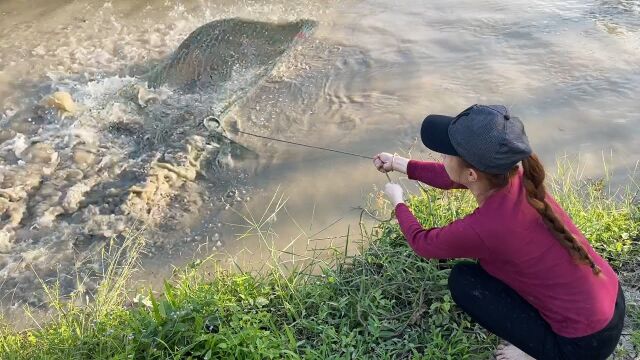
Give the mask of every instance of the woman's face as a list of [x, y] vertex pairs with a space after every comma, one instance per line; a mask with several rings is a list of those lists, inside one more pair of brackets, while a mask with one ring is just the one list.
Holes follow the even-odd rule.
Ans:
[[475, 170], [470, 168], [464, 164], [459, 157], [445, 154], [443, 160], [444, 167], [451, 180], [463, 185], [468, 186], [469, 184], [478, 180], [478, 176]]
[[443, 154], [443, 162], [445, 169], [447, 173], [451, 179], [457, 182], [457, 181], [459, 177], [460, 170], [459, 166], [458, 157], [450, 155]]

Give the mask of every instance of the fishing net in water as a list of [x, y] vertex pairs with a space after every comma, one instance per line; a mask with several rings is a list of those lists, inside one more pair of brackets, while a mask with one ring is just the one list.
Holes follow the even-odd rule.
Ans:
[[164, 85], [178, 89], [185, 93], [198, 93], [210, 95], [214, 94], [225, 101], [213, 110], [217, 116], [222, 117], [233, 104], [246, 97], [251, 90], [257, 87], [260, 82], [269, 75], [279, 59], [301, 39], [305, 39], [315, 26], [315, 22], [310, 20], [282, 23], [271, 23], [232, 18], [214, 21], [200, 27], [190, 34], [164, 64], [161, 65], [148, 76], [150, 87], [158, 87]]

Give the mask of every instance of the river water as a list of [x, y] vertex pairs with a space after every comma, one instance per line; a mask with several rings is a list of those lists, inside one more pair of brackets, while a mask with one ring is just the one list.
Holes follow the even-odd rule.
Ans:
[[[40, 306], [44, 301], [35, 272], [47, 281], [62, 277], [66, 291], [78, 290], [77, 274], [90, 278], [100, 270], [93, 258], [106, 239], [136, 225], [117, 214], [115, 194], [149, 175], [143, 161], [153, 161], [151, 155], [132, 158], [123, 150], [132, 144], [104, 134], [107, 124], [141, 120], [132, 102], [123, 100], [123, 91], [138, 86], [139, 76], [166, 58], [192, 30], [212, 20], [236, 17], [272, 22], [312, 19], [319, 24], [310, 37], [299, 43], [230, 115], [228, 120], [244, 131], [372, 156], [382, 150], [420, 158], [430, 157], [417, 138], [421, 120], [429, 113], [455, 114], [473, 103], [505, 104], [524, 121], [532, 146], [552, 172], [556, 159], [565, 155], [584, 168], [584, 176], [603, 176], [603, 158], [615, 184], [626, 184], [640, 157], [640, 94], [640, 1], [383, 1], [156, 1], [0, 1], [0, 127], [24, 130], [22, 137], [0, 138], [0, 181], [8, 205], [22, 202], [24, 210], [17, 221], [6, 212], [0, 219], [0, 278], [3, 310], [20, 327], [25, 320], [18, 315], [22, 305]], [[241, 266], [263, 261], [269, 247], [255, 236], [240, 236], [247, 230], [243, 216], [268, 214], [273, 197], [286, 199], [286, 205], [266, 222], [275, 248], [302, 254], [309, 247], [343, 246], [345, 233], [357, 234], [362, 205], [379, 202], [372, 194], [387, 181], [367, 160], [238, 135], [233, 139], [255, 153], [251, 156], [227, 156], [223, 166], [203, 177], [168, 185], [161, 201], [143, 204], [144, 216], [139, 217], [150, 245], [137, 278], [140, 284], [153, 283], [171, 273], [169, 263], [179, 265], [211, 254]], [[82, 110], [80, 115], [61, 118], [48, 112], [50, 123], [34, 125], [28, 114], [55, 90], [69, 92]], [[170, 115], [197, 114], [198, 99], [187, 97]], [[172, 90], [143, 88], [147, 97], [172, 98]], [[155, 150], [185, 152], [186, 145], [157, 142]], [[124, 132], [151, 132], [146, 123], [140, 128], [117, 128]], [[152, 127], [156, 136], [173, 131], [170, 123], [162, 129]]]

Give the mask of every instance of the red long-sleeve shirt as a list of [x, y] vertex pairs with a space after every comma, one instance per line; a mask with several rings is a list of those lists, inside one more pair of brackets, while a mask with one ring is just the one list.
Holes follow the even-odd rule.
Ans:
[[[576, 262], [545, 225], [540, 215], [527, 201], [526, 192], [522, 184], [522, 170], [505, 188], [492, 193], [472, 214], [440, 228], [424, 229], [406, 205], [401, 203], [396, 206], [396, 215], [401, 229], [413, 250], [419, 255], [426, 258], [477, 258], [480, 264], [488, 273], [506, 283], [536, 308], [557, 334], [567, 337], [579, 337], [594, 333], [605, 327], [612, 317], [618, 289], [618, 278], [608, 263], [597, 254], [569, 217], [548, 193], [546, 199], [569, 231], [581, 242], [603, 272], [595, 277], [590, 267]], [[410, 160], [407, 170], [408, 177], [441, 189], [463, 188], [463, 186], [452, 181], [441, 163]]]

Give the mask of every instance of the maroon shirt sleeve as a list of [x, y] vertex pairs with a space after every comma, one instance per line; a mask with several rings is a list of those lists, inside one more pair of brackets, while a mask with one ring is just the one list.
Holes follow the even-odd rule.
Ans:
[[450, 179], [445, 169], [444, 164], [436, 162], [409, 160], [407, 167], [407, 174], [410, 179], [419, 181], [433, 187], [445, 190], [454, 189], [467, 189], [464, 185], [455, 182]]
[[405, 204], [401, 203], [396, 206], [395, 211], [401, 230], [414, 252], [422, 257], [443, 259], [454, 258], [473, 258], [478, 259], [486, 257], [488, 253], [488, 249], [479, 235], [474, 229], [472, 225], [474, 221], [474, 214], [468, 215], [467, 217], [454, 221], [446, 226], [439, 228], [424, 229]]

